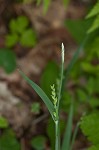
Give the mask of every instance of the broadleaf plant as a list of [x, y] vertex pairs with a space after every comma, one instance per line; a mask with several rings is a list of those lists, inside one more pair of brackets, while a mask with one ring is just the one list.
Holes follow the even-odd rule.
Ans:
[[44, 150], [45, 149], [46, 139], [45, 137], [41, 135], [42, 136], [37, 136], [32, 139], [31, 142], [32, 147], [36, 149], [37, 150]]
[[6, 72], [7, 74], [8, 72], [8, 74], [13, 72], [16, 68], [16, 58], [15, 53], [11, 50], [6, 48], [2, 48], [1, 50], [0, 48], [0, 67], [3, 67]]
[[9, 24], [9, 30], [10, 30], [8, 34], [6, 35], [6, 39], [5, 43], [7, 47], [12, 47], [16, 45], [18, 43], [19, 43], [24, 47], [31, 47], [35, 46], [37, 39], [37, 37], [35, 31], [31, 28], [29, 26], [29, 21], [27, 17], [25, 16], [20, 16], [15, 19], [12, 19]]
[[6, 118], [2, 116], [0, 116], [0, 128], [7, 128], [8, 126], [8, 122]]
[[0, 137], [0, 150], [21, 150], [21, 145], [16, 138], [14, 132], [10, 129], [6, 129], [2, 135]]
[[87, 136], [88, 140], [94, 145], [91, 147], [87, 149], [89, 150], [98, 150], [99, 148], [99, 112], [94, 112], [94, 113], [84, 116], [81, 121], [80, 124], [81, 129], [85, 136]]

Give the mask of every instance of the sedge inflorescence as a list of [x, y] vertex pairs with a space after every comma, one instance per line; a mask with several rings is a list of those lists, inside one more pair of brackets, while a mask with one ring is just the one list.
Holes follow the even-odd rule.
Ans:
[[57, 115], [56, 111], [57, 107], [57, 104], [58, 100], [55, 88], [55, 87], [54, 83], [52, 86], [51, 84], [51, 97], [52, 97], [55, 110], [53, 113], [53, 114], [56, 120]]

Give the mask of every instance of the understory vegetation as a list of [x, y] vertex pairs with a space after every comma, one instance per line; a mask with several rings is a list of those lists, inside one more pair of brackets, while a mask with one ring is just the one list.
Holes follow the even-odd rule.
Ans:
[[[80, 150], [84, 149], [91, 150], [99, 150], [99, 1], [90, 3], [88, 3], [86, 8], [86, 12], [83, 18], [77, 19], [72, 19], [68, 17], [64, 20], [62, 27], [66, 29], [71, 35], [76, 44], [76, 49], [74, 53], [67, 66], [65, 65], [67, 52], [67, 48], [64, 43], [60, 43], [60, 48], [58, 52], [60, 60], [60, 64], [58, 58], [56, 60], [52, 59], [47, 62], [44, 67], [42, 72], [36, 80], [31, 80], [31, 73], [28, 78], [28, 73], [24, 73], [24, 68], [20, 68], [18, 61], [22, 57], [21, 54], [17, 55], [18, 48], [25, 50], [34, 49], [34, 53], [40, 42], [40, 38], [42, 39], [43, 37], [38, 36], [36, 29], [32, 26], [30, 21], [28, 15], [21, 15], [14, 17], [10, 19], [7, 25], [8, 32], [4, 36], [4, 46], [0, 47], [0, 66], [1, 72], [5, 73], [7, 77], [6, 83], [11, 74], [17, 73], [20, 77], [25, 79], [23, 86], [28, 83], [34, 90], [39, 96], [33, 103], [33, 100], [29, 108], [31, 114], [35, 115], [38, 123], [40, 122], [39, 127], [40, 128], [44, 126], [41, 132], [37, 131], [34, 135], [29, 134], [30, 136], [24, 140], [24, 144], [22, 142], [28, 131], [31, 125], [25, 130], [21, 138], [16, 136], [16, 133], [13, 128], [9, 122], [8, 118], [0, 113], [0, 150], [25, 150], [25, 146], [22, 146], [26, 144], [28, 150], [69, 150]], [[52, 2], [51, 0], [36, 0], [35, 2], [32, 0], [17, 0], [16, 4], [17, 3], [24, 6], [32, 3], [36, 5], [35, 7], [39, 8], [41, 4], [43, 7], [43, 15], [46, 16]], [[69, 10], [70, 0], [63, 0], [63, 4], [67, 11], [68, 8]], [[49, 112], [46, 119], [46, 114], [42, 114], [44, 110], [46, 113], [46, 107]], [[23, 57], [25, 61], [25, 59], [27, 52]], [[31, 100], [34, 97], [30, 96]], [[0, 99], [3, 98], [1, 94]], [[40, 101], [40, 97], [41, 98], [43, 102]], [[24, 94], [25, 90], [22, 91]], [[45, 104], [44, 106], [43, 101]]]

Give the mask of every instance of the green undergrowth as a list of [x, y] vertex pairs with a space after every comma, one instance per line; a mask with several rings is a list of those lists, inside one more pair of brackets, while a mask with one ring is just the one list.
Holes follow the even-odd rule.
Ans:
[[37, 41], [37, 37], [35, 31], [30, 27], [29, 26], [30, 23], [29, 22], [28, 18], [25, 16], [20, 16], [14, 19], [11, 19], [9, 23], [9, 32], [6, 36], [6, 40], [5, 43], [6, 47], [10, 47], [10, 48], [14, 46], [19, 43], [20, 44], [24, 47], [33, 47], [35, 46]]
[[[99, 150], [99, 118], [98, 120], [99, 113], [99, 109], [98, 111], [99, 105], [99, 38], [98, 19], [99, 13], [98, 8], [99, 6], [98, 1], [91, 10], [85, 19], [75, 20], [66, 20], [64, 24], [71, 34], [77, 43], [80, 45], [68, 67], [64, 71], [63, 82], [60, 101], [60, 113], [63, 113], [67, 115], [66, 122], [61, 117], [60, 124], [60, 131], [63, 141], [61, 144], [61, 150], [72, 150], [75, 140], [78, 128], [79, 120], [77, 126], [73, 134], [72, 132], [73, 116], [85, 114], [81, 119], [80, 123], [80, 127], [84, 135], [88, 140], [91, 146], [88, 147], [88, 150]], [[42, 135], [37, 135], [31, 139], [30, 143], [31, 147], [37, 150], [42, 150], [46, 149], [47, 143], [49, 139], [52, 150], [54, 150], [55, 143], [54, 138], [55, 140], [55, 131], [54, 129], [55, 125], [53, 121], [56, 121], [57, 115], [55, 109], [57, 102], [58, 88], [57, 88], [60, 82], [60, 67], [54, 61], [50, 61], [46, 66], [41, 76], [40, 81], [40, 87], [25, 76], [21, 74], [28, 82], [34, 89], [37, 93], [43, 100], [47, 107], [52, 117], [48, 119], [46, 130], [46, 136]], [[30, 47], [35, 46], [36, 42], [36, 35], [35, 38], [32, 31], [29, 25], [28, 20], [22, 16], [19, 18], [15, 19], [10, 22], [9, 27], [10, 31], [6, 38], [6, 47], [12, 47], [18, 42], [24, 46]], [[9, 150], [11, 149], [20, 150], [20, 141], [16, 137], [13, 131], [11, 130], [7, 121], [4, 117], [0, 117], [0, 128], [2, 129], [2, 133], [0, 137], [0, 149], [2, 146], [2, 150]], [[7, 73], [10, 73], [15, 70], [16, 66], [16, 60], [15, 56], [11, 50], [7, 49], [0, 49], [0, 66], [4, 68]], [[39, 102], [34, 102], [31, 106], [31, 112], [35, 115], [39, 115], [41, 111]], [[47, 5], [44, 11], [47, 11], [49, 4], [45, 4]], [[20, 28], [16, 27], [19, 23]], [[87, 41], [83, 42], [86, 38], [87, 36]], [[11, 56], [7, 57], [6, 58], [6, 54], [9, 55]], [[31, 40], [28, 42], [27, 38]], [[38, 0], [38, 5], [40, 2]], [[32, 41], [34, 37], [34, 42]], [[27, 43], [27, 45], [23, 45]]]
[[99, 118], [98, 120], [99, 116], [99, 111], [95, 112], [94, 112], [90, 114], [83, 117], [81, 121], [81, 127], [82, 131], [84, 134], [93, 145], [89, 148], [87, 149], [90, 150], [98, 150], [99, 148]]

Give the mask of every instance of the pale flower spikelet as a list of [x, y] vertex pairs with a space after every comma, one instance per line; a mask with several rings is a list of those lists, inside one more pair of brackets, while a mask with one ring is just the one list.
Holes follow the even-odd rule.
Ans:
[[56, 107], [58, 99], [57, 98], [55, 89], [55, 85], [53, 84], [51, 87], [52, 92], [51, 90], [51, 96], [53, 100], [54, 107]]
[[62, 55], [61, 53], [62, 57], [62, 63], [64, 63], [64, 52], [65, 50], [63, 42], [62, 45]]
[[55, 85], [53, 84], [51, 87], [51, 97], [52, 97], [55, 110], [53, 113], [53, 115], [55, 118], [56, 119], [57, 118], [57, 114], [56, 111], [58, 99], [56, 93], [55, 89]]

